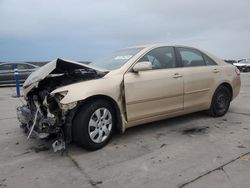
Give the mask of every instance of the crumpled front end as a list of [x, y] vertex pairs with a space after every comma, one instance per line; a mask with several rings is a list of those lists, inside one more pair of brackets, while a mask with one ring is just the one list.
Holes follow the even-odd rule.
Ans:
[[[55, 125], [56, 123], [56, 119], [54, 116], [50, 117], [45, 116], [41, 113], [39, 109], [36, 109], [35, 112], [32, 112], [30, 108], [28, 106], [24, 105], [17, 108], [17, 115], [19, 122], [23, 125], [27, 132], [34, 134], [35, 134], [35, 136], [41, 139], [47, 138], [51, 133], [56, 133], [60, 131]], [[30, 135], [29, 133], [28, 138], [30, 138], [31, 134]], [[51, 130], [54, 129], [53, 131]]]
[[[52, 145], [55, 152], [59, 150], [65, 149], [65, 143], [64, 132], [63, 128], [66, 112], [62, 111], [57, 105], [55, 101], [51, 101], [48, 105], [46, 97], [43, 102], [44, 103], [40, 103], [37, 96], [33, 95], [33, 99], [27, 101], [27, 105], [24, 105], [17, 108], [17, 117], [20, 123], [22, 128], [28, 133], [27, 138], [28, 139], [32, 137], [42, 139], [54, 140]], [[54, 108], [53, 114], [49, 111]]]
[[49, 70], [43, 67], [39, 70], [33, 73], [24, 86], [26, 90], [25, 96], [26, 104], [17, 108], [17, 117], [19, 121], [27, 134], [28, 139], [32, 137], [43, 139], [54, 140], [52, 145], [55, 152], [59, 150], [65, 149], [65, 143], [71, 141], [69, 127], [71, 122], [73, 109], [77, 106], [77, 101], [66, 105], [61, 104], [60, 101], [67, 93], [67, 91], [54, 94], [50, 94], [57, 88], [75, 83], [93, 79], [97, 79], [103, 77], [105, 73], [94, 70], [79, 64], [74, 63], [59, 59], [56, 61], [52, 61], [49, 65], [45, 65]]

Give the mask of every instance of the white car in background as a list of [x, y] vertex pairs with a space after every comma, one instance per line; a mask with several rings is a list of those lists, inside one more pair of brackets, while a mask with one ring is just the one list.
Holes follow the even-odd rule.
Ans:
[[250, 59], [242, 59], [240, 60], [236, 63], [232, 64], [235, 66], [241, 71], [244, 72], [249, 72], [250, 70]]

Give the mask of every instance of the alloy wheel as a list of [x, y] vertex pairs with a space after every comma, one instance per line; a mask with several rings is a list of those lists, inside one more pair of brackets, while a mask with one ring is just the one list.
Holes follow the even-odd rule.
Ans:
[[111, 113], [108, 109], [103, 107], [104, 108], [100, 108], [93, 112], [93, 113], [90, 118], [89, 122], [88, 131], [89, 136], [92, 141], [96, 143], [101, 143], [105, 141], [107, 139], [111, 132], [112, 128], [112, 117]]

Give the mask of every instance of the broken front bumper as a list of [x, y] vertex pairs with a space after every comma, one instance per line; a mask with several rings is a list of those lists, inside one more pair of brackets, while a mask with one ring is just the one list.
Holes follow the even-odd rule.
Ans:
[[17, 117], [19, 121], [22, 125], [27, 125], [32, 121], [31, 116], [32, 118], [31, 110], [26, 106], [21, 106], [17, 108]]
[[31, 136], [37, 138], [42, 139], [49, 138], [50, 135], [54, 135], [55, 139], [52, 145], [55, 152], [59, 150], [65, 149], [65, 143], [63, 138], [63, 134], [61, 128], [57, 126], [55, 126], [56, 122], [56, 118], [54, 117], [45, 117], [37, 107], [35, 114], [30, 109], [28, 106], [24, 105], [17, 108], [17, 117], [20, 123], [21, 123], [21, 127], [25, 129], [25, 132], [28, 132], [28, 136], [27, 138], [28, 140]]
[[32, 135], [41, 139], [48, 137], [50, 134], [55, 133], [59, 130], [55, 130], [55, 126], [56, 119], [51, 117], [45, 117], [40, 113], [38, 109], [37, 110], [34, 115], [31, 111], [28, 107], [29, 106], [22, 106], [17, 108], [17, 117], [22, 126], [23, 127], [30, 131], [32, 130]]

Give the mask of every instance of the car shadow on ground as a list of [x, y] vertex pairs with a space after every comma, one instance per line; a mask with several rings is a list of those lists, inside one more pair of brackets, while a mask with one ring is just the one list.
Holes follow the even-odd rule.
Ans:
[[[104, 151], [106, 147], [111, 147], [119, 145], [125, 145], [133, 144], [138, 141], [143, 145], [146, 141], [149, 142], [151, 141], [148, 139], [154, 139], [154, 138], [160, 142], [160, 138], [166, 136], [170, 134], [188, 134], [196, 131], [201, 134], [206, 132], [207, 125], [197, 126], [195, 122], [200, 121], [205, 121], [208, 119], [212, 119], [204, 112], [197, 112], [172, 118], [154, 122], [140, 125], [126, 129], [125, 133], [115, 133], [108, 145], [103, 148]], [[68, 150], [71, 152], [80, 154], [89, 153], [89, 152], [77, 146], [73, 143], [68, 146]], [[195, 128], [200, 126], [200, 129]]]
[[185, 123], [186, 124], [195, 120], [206, 119], [212, 118], [210, 117], [204, 112], [196, 112], [189, 114], [180, 116], [167, 119], [154, 122], [140, 125], [126, 129], [125, 133], [122, 135], [127, 136], [128, 136], [136, 134], [140, 134], [140, 132], [145, 131], [157, 131], [158, 129], [167, 128], [165, 129], [173, 128], [177, 130], [184, 127], [181, 127], [179, 126]]

